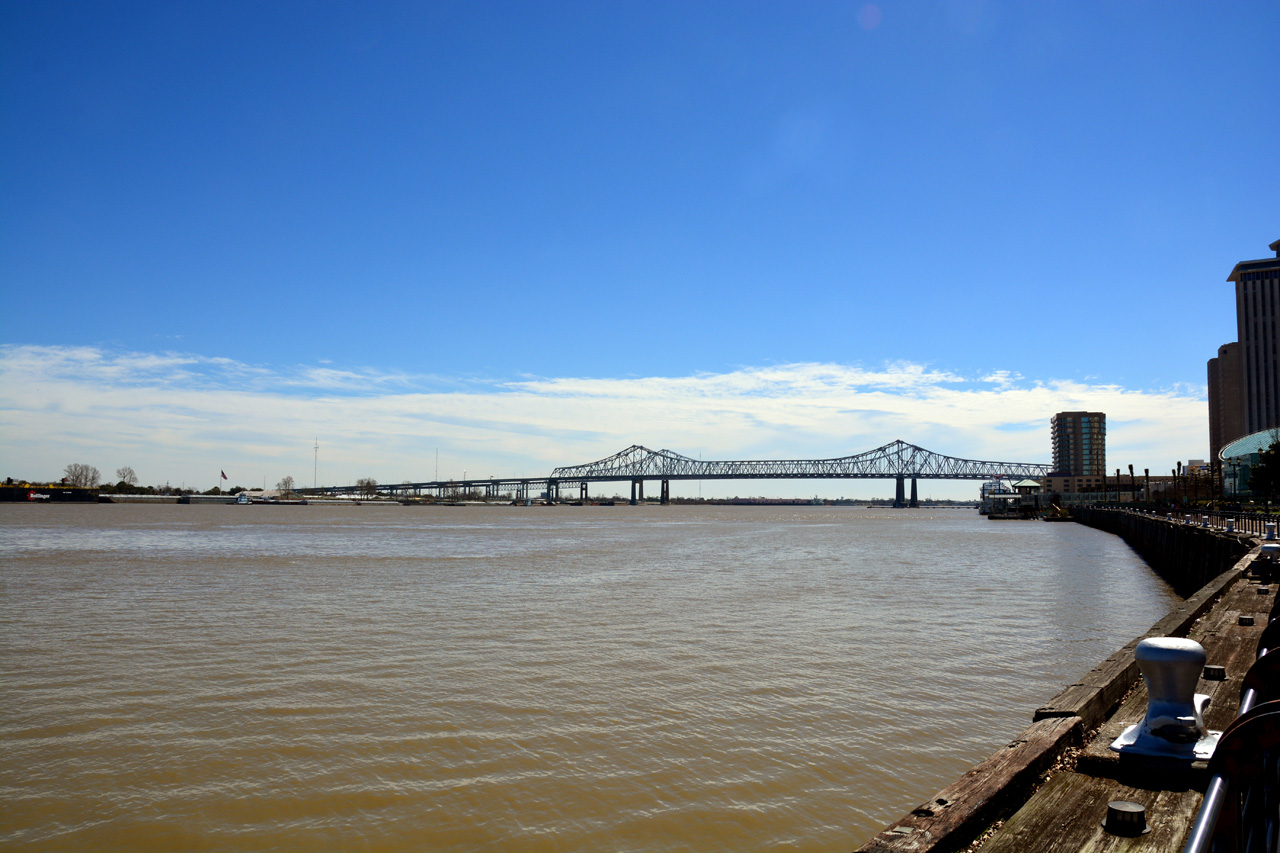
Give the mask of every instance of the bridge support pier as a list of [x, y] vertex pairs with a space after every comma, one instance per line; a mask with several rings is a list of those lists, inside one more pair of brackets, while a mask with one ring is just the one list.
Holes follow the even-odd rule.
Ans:
[[660, 503], [667, 506], [670, 502], [670, 488], [668, 479], [661, 480], [660, 495]]
[[589, 499], [589, 485], [587, 481], [583, 481], [580, 485], [580, 499], [585, 505]]
[[897, 476], [896, 481], [895, 500], [894, 498], [893, 508], [903, 508], [905, 504], [904, 476]]
[[634, 506], [638, 504], [637, 495], [638, 491], [639, 501], [643, 501], [643, 480], [639, 478], [633, 478], [631, 481], [631, 490], [630, 505]]
[[918, 508], [919, 504], [918, 499], [917, 484], [917, 480], [914, 476], [911, 481], [911, 486], [909, 506], [911, 508]]

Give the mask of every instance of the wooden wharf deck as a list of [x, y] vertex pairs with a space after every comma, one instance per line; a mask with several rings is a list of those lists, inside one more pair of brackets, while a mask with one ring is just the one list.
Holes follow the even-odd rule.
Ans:
[[[1208, 730], [1224, 730], [1236, 716], [1243, 678], [1254, 661], [1259, 638], [1276, 610], [1275, 584], [1262, 583], [1249, 570], [1260, 553], [1255, 539], [1253, 551], [1182, 603], [1177, 609], [1036, 711], [1031, 727], [953, 784], [857, 848], [859, 853], [1064, 853], [1181, 853], [1203, 799], [1208, 773], [1204, 762], [1167, 764], [1117, 754], [1108, 747], [1127, 726], [1143, 721], [1148, 696], [1133, 651], [1147, 637], [1189, 637], [1206, 648], [1206, 667], [1223, 666], [1225, 680], [1199, 682], [1196, 691], [1213, 697], [1203, 719]], [[1109, 802], [1120, 800], [1144, 805], [1149, 833], [1134, 838], [1111, 834], [1103, 827]]]

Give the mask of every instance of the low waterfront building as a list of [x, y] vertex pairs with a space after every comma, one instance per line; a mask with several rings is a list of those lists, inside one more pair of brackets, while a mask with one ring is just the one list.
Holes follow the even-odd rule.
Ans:
[[1061, 507], [1115, 502], [1134, 503], [1144, 500], [1144, 479], [1138, 476], [1136, 483], [1131, 483], [1127, 476], [1118, 481], [1114, 478], [1076, 476], [1059, 472], [1047, 475], [1043, 480], [1042, 492], [1052, 504]]
[[[1061, 472], [1047, 474], [1043, 481], [1043, 490], [1047, 493], [1071, 494], [1082, 493], [1101, 493], [1104, 489], [1104, 478], [1100, 476], [1084, 476]], [[1114, 478], [1110, 478], [1109, 485], [1114, 486]]]
[[1118, 480], [1114, 475], [1107, 477], [1083, 477], [1054, 473], [1043, 479], [1043, 492], [1055, 504], [1061, 507], [1105, 503], [1141, 503], [1154, 502], [1177, 503], [1194, 498], [1204, 498], [1210, 495], [1208, 478], [1203, 476], [1197, 481], [1188, 476], [1135, 474], [1133, 478], [1123, 472]]
[[1219, 455], [1219, 462], [1221, 466], [1223, 491], [1225, 496], [1231, 498], [1245, 498], [1253, 496], [1249, 484], [1252, 467], [1258, 463], [1261, 453], [1280, 440], [1280, 429], [1266, 429], [1241, 437], [1222, 448]]
[[1041, 493], [1042, 489], [1042, 485], [1040, 481], [1028, 478], [1013, 483], [1012, 488], [1020, 495], [1027, 496]]

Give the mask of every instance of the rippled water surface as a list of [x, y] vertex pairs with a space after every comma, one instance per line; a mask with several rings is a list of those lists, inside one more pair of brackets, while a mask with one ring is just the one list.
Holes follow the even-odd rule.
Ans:
[[464, 508], [2, 505], [0, 529], [0, 845], [17, 849], [654, 850], [850, 850], [1025, 729], [1035, 707], [1168, 612], [1176, 597], [1120, 540], [1077, 525], [986, 521], [970, 510], [725, 507]]

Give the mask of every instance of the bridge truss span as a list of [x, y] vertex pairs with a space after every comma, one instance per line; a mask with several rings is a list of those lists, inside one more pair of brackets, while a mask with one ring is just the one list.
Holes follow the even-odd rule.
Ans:
[[654, 451], [637, 444], [609, 457], [582, 465], [555, 468], [550, 479], [562, 482], [581, 482], [648, 479], [677, 480], [710, 479], [948, 479], [1039, 478], [1048, 474], [1050, 466], [1042, 464], [972, 460], [942, 455], [900, 440], [864, 453], [831, 459], [706, 461], [698, 460], [667, 450]]
[[[823, 479], [896, 479], [895, 505], [908, 505], [903, 483], [911, 480], [910, 506], [916, 506], [916, 480], [921, 479], [975, 480], [1041, 478], [1051, 470], [1046, 464], [970, 460], [944, 455], [898, 440], [864, 453], [830, 459], [709, 461], [694, 459], [667, 449], [654, 451], [637, 444], [606, 458], [588, 464], [555, 468], [550, 476], [450, 480], [376, 485], [376, 494], [402, 498], [433, 495], [437, 498], [468, 498], [528, 500], [541, 495], [556, 502], [564, 492], [578, 491], [582, 500], [587, 500], [590, 482], [631, 481], [632, 502], [642, 499], [645, 480], [661, 481], [661, 502], [669, 502], [669, 483], [674, 480]], [[363, 486], [330, 486], [298, 491], [303, 494], [369, 496]]]

